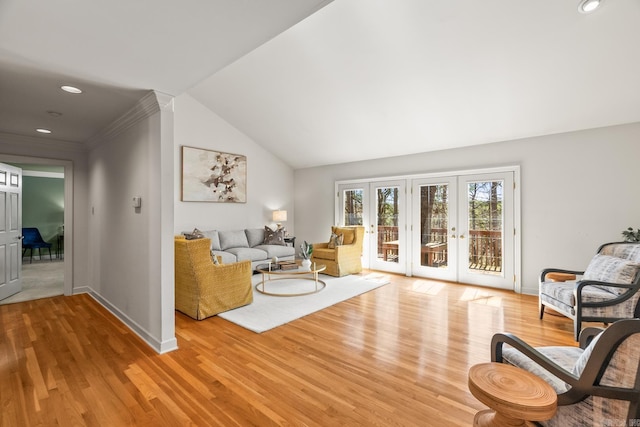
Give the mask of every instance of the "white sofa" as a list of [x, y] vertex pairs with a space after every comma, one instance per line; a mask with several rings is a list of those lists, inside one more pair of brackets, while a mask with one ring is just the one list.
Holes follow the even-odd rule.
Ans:
[[201, 231], [204, 236], [211, 239], [211, 249], [213, 255], [220, 256], [224, 264], [247, 260], [251, 261], [251, 265], [254, 270], [258, 264], [262, 264], [276, 257], [280, 260], [294, 260], [296, 248], [284, 244], [265, 244], [265, 228], [251, 228], [249, 229], [224, 231], [218, 230]]

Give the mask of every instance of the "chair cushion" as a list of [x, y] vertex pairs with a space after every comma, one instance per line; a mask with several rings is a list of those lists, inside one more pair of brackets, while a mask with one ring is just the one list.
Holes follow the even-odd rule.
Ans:
[[[573, 291], [577, 282], [570, 282], [543, 282], [540, 286], [540, 296], [543, 301], [549, 301], [552, 305], [556, 301], [561, 303], [569, 307], [575, 307], [576, 303]], [[608, 287], [594, 285], [584, 287], [582, 291], [582, 302], [604, 302], [616, 298], [617, 294], [610, 292]]]
[[351, 228], [343, 227], [337, 227], [333, 226], [332, 229], [332, 233], [338, 235], [342, 234], [343, 236], [343, 244], [345, 245], [349, 245], [354, 243], [355, 239], [355, 229]]
[[576, 303], [573, 292], [576, 282], [574, 281], [569, 281], [567, 282], [544, 282], [540, 284], [540, 296], [545, 295], [554, 300], [560, 301], [569, 306], [574, 307]]
[[[612, 256], [599, 254], [594, 256], [584, 273], [583, 280], [591, 280], [623, 284], [631, 284], [634, 280], [640, 268], [640, 264], [624, 259]], [[615, 288], [604, 286], [598, 286], [602, 289], [619, 294], [625, 292], [626, 288]]]
[[572, 370], [575, 375], [579, 377], [582, 373], [585, 367], [587, 362], [591, 355], [594, 347], [596, 343], [602, 335], [601, 333], [592, 339], [590, 344], [585, 348], [583, 352], [577, 360]]
[[640, 263], [640, 243], [613, 243], [605, 246], [602, 250], [600, 254], [603, 255], [608, 255], [629, 260], [635, 262]]
[[314, 248], [313, 253], [313, 257], [317, 259], [330, 260], [336, 261], [336, 251], [335, 249], [323, 248]]
[[248, 248], [249, 244], [244, 230], [234, 230], [230, 231], [218, 231], [221, 246], [221, 250], [226, 250], [230, 248]]
[[[526, 356], [515, 348], [505, 348], [503, 351], [503, 359], [508, 363], [521, 368], [534, 374], [548, 382], [558, 394], [566, 392], [570, 387], [568, 384], [558, 378]], [[552, 346], [548, 347], [538, 347], [536, 350], [559, 365], [568, 372], [572, 372], [577, 361], [584, 351], [578, 347], [561, 347]]]

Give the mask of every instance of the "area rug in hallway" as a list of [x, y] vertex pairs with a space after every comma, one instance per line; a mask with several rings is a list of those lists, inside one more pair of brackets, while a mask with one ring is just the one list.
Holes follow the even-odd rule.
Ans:
[[48, 257], [41, 261], [33, 261], [33, 263], [22, 263], [22, 291], [14, 295], [0, 301], [0, 305], [27, 301], [61, 295], [64, 293], [64, 262], [61, 260], [48, 261]]
[[[261, 274], [253, 275], [253, 288], [254, 300], [251, 304], [219, 314], [218, 316], [247, 329], [259, 333], [263, 332], [292, 321], [377, 288], [389, 283], [387, 275], [375, 273], [361, 275], [353, 275], [336, 278], [320, 274], [320, 279], [326, 282], [326, 287], [317, 293], [300, 296], [285, 296], [287, 297], [265, 295], [255, 290], [255, 286], [261, 279]], [[268, 283], [268, 287], [280, 286], [285, 287], [300, 285], [300, 280], [284, 280], [280, 282]]]

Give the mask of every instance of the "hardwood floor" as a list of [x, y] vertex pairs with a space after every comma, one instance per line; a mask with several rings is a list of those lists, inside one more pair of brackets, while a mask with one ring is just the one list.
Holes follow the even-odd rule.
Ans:
[[88, 295], [57, 297], [0, 306], [0, 426], [60, 425], [65, 426], [189, 426], [335, 426], [471, 426], [476, 411], [486, 408], [467, 391], [467, 373], [470, 365], [491, 360], [489, 342], [494, 332], [507, 331], [519, 335], [533, 345], [574, 345], [571, 320], [548, 314], [542, 322], [538, 318], [537, 297], [503, 291], [392, 275], [390, 284], [262, 334], [256, 334], [217, 317], [197, 322], [177, 312], [176, 333], [180, 349], [164, 355], [157, 354]]

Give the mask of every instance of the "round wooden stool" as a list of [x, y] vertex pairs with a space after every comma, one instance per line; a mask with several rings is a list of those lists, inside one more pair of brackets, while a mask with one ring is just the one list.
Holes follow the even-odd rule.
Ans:
[[500, 363], [484, 363], [470, 367], [468, 381], [469, 390], [477, 399], [491, 408], [477, 413], [474, 419], [474, 426], [527, 426], [534, 425], [526, 421], [541, 421], [549, 419], [555, 414], [557, 406], [557, 395], [551, 386], [540, 378], [529, 372], [511, 365]]

